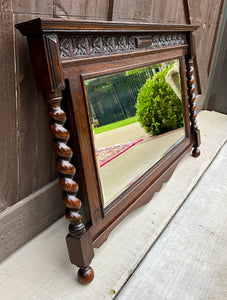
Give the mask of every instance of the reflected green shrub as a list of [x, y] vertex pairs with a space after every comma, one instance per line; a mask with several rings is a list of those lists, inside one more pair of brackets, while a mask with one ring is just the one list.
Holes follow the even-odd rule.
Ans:
[[137, 98], [136, 111], [137, 116], [139, 121], [147, 133], [158, 135], [183, 126], [183, 116], [182, 103], [170, 86], [165, 80], [168, 70], [170, 70], [172, 66], [157, 73], [152, 79], [148, 79], [140, 90]]

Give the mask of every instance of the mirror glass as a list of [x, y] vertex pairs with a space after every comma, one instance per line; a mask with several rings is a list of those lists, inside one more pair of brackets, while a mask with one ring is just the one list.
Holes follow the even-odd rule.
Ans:
[[182, 102], [181, 83], [179, 68], [179, 59], [122, 72], [90, 79], [85, 81], [85, 85], [90, 115], [90, 119], [93, 132], [97, 164], [102, 188], [104, 207], [108, 205], [117, 197], [128, 188], [185, 137]]

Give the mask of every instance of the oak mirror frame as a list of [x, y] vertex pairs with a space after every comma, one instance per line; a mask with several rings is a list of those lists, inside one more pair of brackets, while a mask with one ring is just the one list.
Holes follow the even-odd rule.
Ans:
[[[182, 157], [193, 149], [192, 154], [196, 158], [199, 154], [200, 136], [196, 119], [195, 94], [193, 61], [195, 57], [193, 32], [198, 26], [186, 25], [168, 25], [137, 23], [125, 23], [50, 19], [52, 20], [35, 19], [15, 26], [27, 37], [38, 91], [43, 94], [44, 98], [48, 105], [48, 114], [50, 118], [50, 130], [53, 136], [53, 148], [57, 155], [56, 165], [59, 172], [59, 182], [63, 190], [63, 201], [66, 206], [66, 218], [70, 221], [69, 230], [66, 240], [71, 263], [79, 267], [78, 276], [79, 281], [84, 284], [91, 282], [94, 276], [93, 270], [90, 266], [94, 253], [94, 247], [99, 247], [107, 238], [110, 232], [128, 213], [150, 201], [154, 193], [160, 190], [162, 184], [168, 180]], [[111, 184], [117, 188], [121, 185], [111, 178], [112, 167], [117, 172], [122, 173], [120, 160], [129, 160], [130, 154], [136, 162], [141, 162], [137, 153], [142, 153], [142, 157], [154, 149], [150, 141], [157, 138], [144, 132], [137, 136], [124, 140], [118, 139], [124, 135], [117, 133], [117, 148], [114, 142], [106, 147], [108, 151], [113, 149], [120, 148], [120, 152], [110, 158], [103, 152], [105, 165], [108, 161], [107, 173], [100, 171], [100, 159], [97, 155], [99, 148], [94, 128], [105, 119], [110, 123], [108, 116], [97, 117], [98, 110], [95, 110], [95, 105], [104, 111], [103, 105], [107, 102], [107, 95], [111, 93], [110, 88], [116, 91], [116, 80], [125, 82], [134, 71], [141, 70], [140, 74], [133, 77], [140, 80], [148, 70], [150, 78], [145, 78], [140, 87], [145, 85], [146, 80], [150, 81], [156, 78], [152, 66], [160, 71], [164, 65], [169, 71], [175, 63], [179, 71], [180, 93], [175, 97], [182, 108], [183, 124], [183, 134], [160, 153], [155, 154], [159, 158], [148, 163], [145, 168], [137, 169], [131, 162], [128, 174], [134, 172], [131, 177], [117, 190], [116, 194], [108, 193], [108, 189]], [[129, 114], [116, 93], [110, 101], [111, 107], [118, 103], [126, 117], [121, 117], [119, 112], [113, 115], [118, 120], [136, 118], [135, 105], [130, 103], [131, 109]], [[135, 126], [141, 133], [141, 127], [137, 119], [134, 123], [125, 127], [124, 131], [129, 133], [129, 126]], [[138, 90], [131, 86], [130, 91], [137, 102]], [[97, 85], [101, 85], [104, 93], [97, 96]], [[169, 138], [171, 133], [168, 128], [164, 134], [165, 138]], [[102, 141], [107, 141], [107, 135], [103, 135]], [[120, 89], [125, 91], [126, 82]], [[178, 131], [178, 127], [174, 127], [174, 133]], [[107, 176], [109, 181], [105, 184]], [[160, 141], [163, 137], [158, 136]]]

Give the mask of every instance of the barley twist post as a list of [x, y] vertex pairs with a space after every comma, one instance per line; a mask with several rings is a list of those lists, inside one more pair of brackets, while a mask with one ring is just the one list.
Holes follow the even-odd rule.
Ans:
[[192, 156], [197, 157], [200, 155], [200, 151], [198, 148], [200, 144], [200, 135], [199, 130], [197, 124], [197, 117], [196, 106], [195, 99], [196, 101], [195, 90], [195, 86], [194, 84], [195, 80], [194, 76], [193, 59], [188, 59], [187, 62], [187, 68], [188, 88], [188, 95], [189, 105], [190, 117], [191, 127], [191, 131], [194, 136], [194, 142], [193, 147]]
[[[82, 217], [79, 211], [81, 205], [81, 201], [76, 196], [79, 187], [77, 183], [73, 178], [76, 171], [75, 166], [70, 161], [74, 152], [72, 150], [67, 144], [70, 136], [68, 130], [64, 126], [66, 119], [66, 115], [60, 105], [62, 98], [61, 92], [52, 92], [54, 93], [45, 94], [44, 98], [49, 107], [48, 114], [51, 120], [50, 123], [50, 131], [54, 138], [53, 143], [53, 148], [57, 155], [56, 164], [59, 174], [59, 183], [63, 190], [63, 202], [66, 207], [66, 218], [70, 221], [69, 230], [69, 235], [66, 237], [72, 241], [67, 242], [71, 262], [79, 266], [78, 276], [80, 283], [89, 283], [93, 278], [94, 274], [93, 270], [90, 266], [83, 263], [74, 258], [77, 254], [79, 257], [81, 253], [72, 253], [77, 248], [82, 249], [78, 245], [77, 241], [80, 241], [86, 231], [85, 227], [82, 221]], [[77, 243], [75, 248], [75, 242]]]

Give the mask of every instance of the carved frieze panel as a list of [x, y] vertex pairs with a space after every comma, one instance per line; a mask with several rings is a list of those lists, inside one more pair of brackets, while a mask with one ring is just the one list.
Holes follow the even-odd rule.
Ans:
[[87, 56], [99, 54], [103, 54], [123, 52], [129, 51], [138, 48], [146, 48], [150, 47], [152, 49], [167, 47], [186, 44], [186, 35], [182, 33], [162, 33], [146, 36], [129, 36], [125, 35], [107, 36], [63, 36], [59, 38], [60, 55], [62, 59], [74, 58], [83, 56]]

